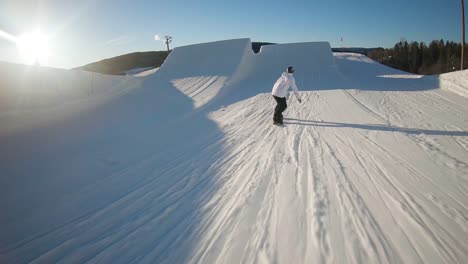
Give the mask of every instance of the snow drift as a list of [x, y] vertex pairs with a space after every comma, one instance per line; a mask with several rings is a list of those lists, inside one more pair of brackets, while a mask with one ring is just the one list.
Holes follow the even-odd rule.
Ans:
[[[287, 44], [264, 46], [259, 54], [252, 53], [250, 39], [238, 39], [175, 48], [160, 69], [140, 76], [108, 76], [83, 72], [0, 64], [0, 262], [5, 263], [130, 263], [463, 263], [468, 257], [468, 206], [468, 99], [452, 92], [454, 83], [459, 91], [467, 88], [466, 71], [437, 76], [417, 76], [381, 66], [363, 55], [332, 52], [327, 42]], [[289, 98], [284, 128], [271, 125], [273, 102], [269, 92], [275, 80], [288, 65], [295, 65], [297, 82], [303, 98], [302, 105]]]

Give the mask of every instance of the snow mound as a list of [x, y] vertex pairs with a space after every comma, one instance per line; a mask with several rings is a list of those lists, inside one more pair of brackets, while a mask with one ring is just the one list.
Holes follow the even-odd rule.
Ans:
[[83, 111], [87, 111], [138, 86], [141, 81], [131, 77], [114, 76], [76, 70], [65, 70], [33, 66], [27, 66], [0, 62], [1, 81], [0, 90], [0, 117], [1, 121], [0, 134], [38, 126], [43, 126], [50, 122], [68, 118]]
[[154, 72], [155, 67], [139, 67], [141, 68], [136, 68], [128, 70], [122, 73], [125, 75], [137, 76], [140, 75], [145, 72]]
[[463, 70], [465, 71], [461, 71], [443, 74], [439, 77], [441, 85], [441, 88], [458, 94], [465, 97], [468, 97], [468, 70]]
[[249, 39], [238, 39], [234, 40], [220, 41], [180, 47], [173, 49], [159, 70], [158, 75], [169, 81], [178, 89], [193, 100], [196, 108], [198, 108], [210, 101], [218, 94], [238, 68], [247, 50], [251, 49], [251, 43]]
[[151, 75], [155, 73], [159, 70], [159, 67], [155, 68], [151, 68], [147, 70], [143, 71], [140, 72], [133, 75], [133, 76], [138, 77], [145, 77]]
[[305, 90], [311, 90], [320, 87], [328, 87], [326, 88], [338, 87], [342, 80], [337, 70], [331, 48], [328, 42], [307, 42], [303, 43], [279, 44], [262, 46], [259, 53], [254, 54], [251, 49], [246, 53], [233, 78], [231, 85], [242, 88], [246, 87], [255, 93], [268, 90], [285, 69], [289, 66], [295, 67], [295, 75], [297, 84]]

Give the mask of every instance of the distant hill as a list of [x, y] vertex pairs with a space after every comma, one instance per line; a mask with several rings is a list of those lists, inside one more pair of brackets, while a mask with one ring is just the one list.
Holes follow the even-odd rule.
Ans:
[[169, 53], [166, 51], [150, 51], [146, 52], [137, 52], [106, 59], [96, 62], [85, 65], [77, 68], [78, 69], [105, 74], [116, 75], [123, 75], [129, 70], [137, 68], [160, 67], [168, 55]]
[[[151, 67], [156, 68], [161, 66], [169, 53], [166, 51], [150, 51], [146, 52], [137, 52], [106, 59], [76, 68], [78, 69], [105, 74], [116, 75], [125, 75], [130, 70], [138, 68], [146, 68]], [[376, 48], [332, 48], [332, 52], [349, 52], [358, 53], [366, 55]], [[256, 53], [258, 53], [263, 45], [273, 45], [276, 43], [262, 42], [252, 42], [252, 50]]]

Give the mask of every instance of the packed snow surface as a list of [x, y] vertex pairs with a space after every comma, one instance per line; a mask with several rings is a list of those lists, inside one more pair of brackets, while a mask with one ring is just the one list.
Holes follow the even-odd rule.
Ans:
[[[332, 53], [327, 42], [285, 44], [266, 46], [257, 54], [252, 53], [250, 39], [239, 39], [175, 48], [159, 70], [140, 76], [108, 76], [78, 71], [70, 71], [0, 63], [0, 235], [0, 263], [466, 263], [468, 256], [468, 99], [463, 96], [468, 86], [467, 71], [437, 76], [417, 76], [385, 67], [360, 54]], [[272, 126], [274, 101], [269, 93], [277, 77], [289, 65], [295, 66], [297, 83], [303, 99], [302, 105], [290, 96], [283, 127]]]

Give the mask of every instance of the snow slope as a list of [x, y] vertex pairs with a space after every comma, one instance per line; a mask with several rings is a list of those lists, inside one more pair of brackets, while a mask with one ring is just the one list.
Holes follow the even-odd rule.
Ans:
[[444, 74], [440, 76], [441, 88], [446, 89], [463, 96], [468, 98], [468, 90], [465, 82], [464, 82], [468, 77], [468, 71], [464, 70], [466, 71], [458, 72], [454, 72], [446, 74]]
[[123, 72], [124, 75], [138, 76], [143, 75], [141, 76], [146, 76], [150, 73], [154, 73], [156, 68], [154, 67], [139, 67], [141, 68], [136, 68], [128, 70]]
[[139, 85], [141, 81], [134, 78], [111, 76], [88, 72], [62, 70], [31, 66], [25, 66], [0, 62], [1, 83], [0, 92], [0, 115], [1, 120], [0, 134], [11, 133], [26, 129], [31, 129], [31, 126], [45, 126], [50, 122], [65, 119], [82, 111], [89, 111], [95, 106], [112, 99]]
[[[0, 263], [7, 263], [281, 263], [464, 263], [468, 257], [468, 128], [468, 99], [446, 88], [447, 77], [465, 90], [468, 85], [465, 71], [438, 76], [416, 76], [382, 66], [361, 55], [346, 53], [332, 54], [327, 42], [268, 45], [258, 54], [253, 54], [248, 38], [175, 48], [158, 71], [145, 77], [113, 77], [93, 75], [94, 83], [89, 81], [89, 73], [1, 64], [0, 121]], [[296, 79], [303, 98], [302, 105], [289, 97], [284, 127], [271, 126], [273, 103], [269, 91], [278, 75], [289, 63], [297, 67]]]

